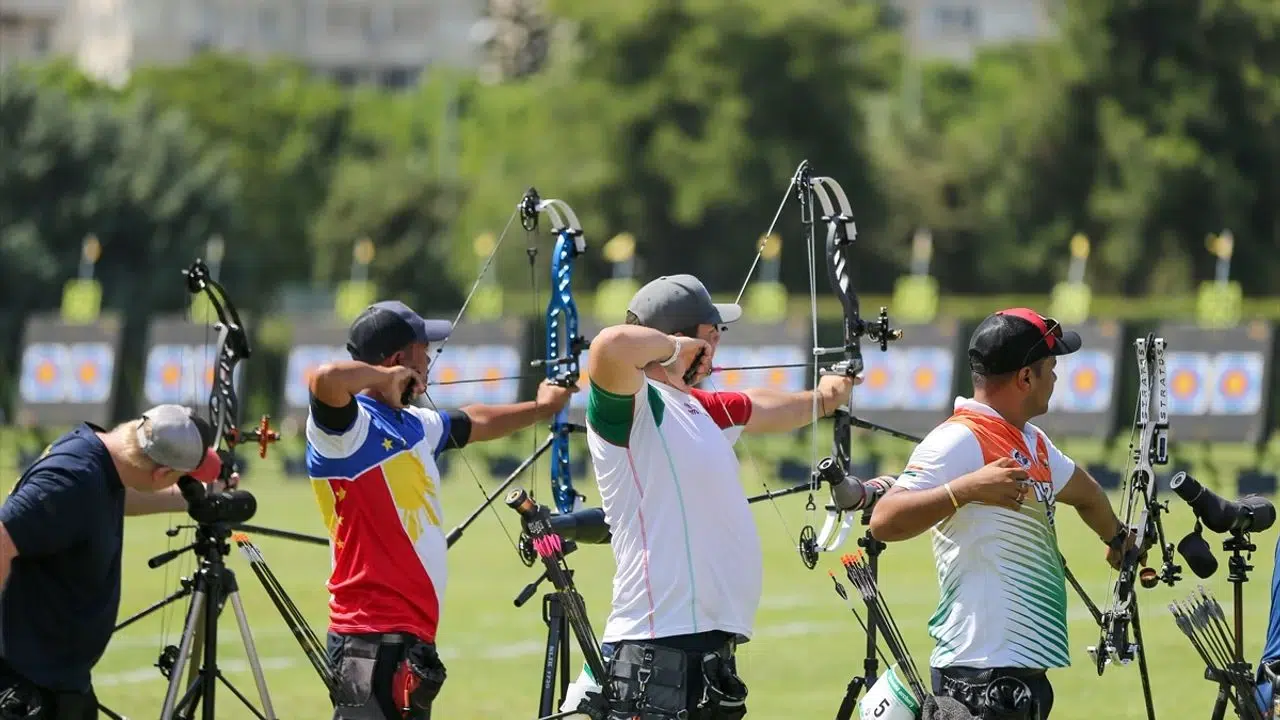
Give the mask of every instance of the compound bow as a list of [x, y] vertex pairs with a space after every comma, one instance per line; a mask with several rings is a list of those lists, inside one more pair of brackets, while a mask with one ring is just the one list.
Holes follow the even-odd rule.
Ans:
[[238, 423], [240, 409], [235, 384], [235, 370], [238, 363], [249, 358], [252, 352], [248, 334], [241, 321], [237, 310], [222, 286], [212, 278], [208, 266], [198, 258], [184, 273], [188, 292], [194, 296], [203, 293], [218, 316], [214, 328], [218, 333], [215, 355], [215, 365], [208, 403], [209, 419], [219, 443], [218, 454], [223, 463], [220, 478], [224, 483], [239, 470], [235, 447], [245, 443], [257, 443], [260, 458], [265, 458], [270, 444], [279, 440], [279, 433], [270, 429], [270, 415], [263, 415], [254, 429], [241, 430]]
[[[1133, 465], [1125, 489], [1123, 521], [1133, 542], [1125, 547], [1113, 586], [1111, 606], [1102, 613], [1100, 625], [1101, 635], [1097, 646], [1087, 648], [1095, 660], [1097, 672], [1100, 676], [1109, 662], [1128, 664], [1137, 655], [1148, 718], [1155, 717], [1134, 581], [1146, 588], [1153, 588], [1162, 582], [1171, 586], [1180, 579], [1181, 568], [1173, 562], [1173, 545], [1166, 542], [1160, 513], [1168, 512], [1168, 504], [1159, 502], [1157, 496], [1158, 486], [1154, 467], [1168, 463], [1168, 400], [1164, 353], [1166, 345], [1164, 339], [1149, 335], [1134, 341], [1139, 372], [1139, 394], [1133, 431], [1138, 439], [1130, 445]], [[1158, 543], [1162, 556], [1161, 569], [1144, 567], [1147, 548], [1154, 543]], [[1134, 641], [1130, 642], [1130, 625]]]
[[[532, 363], [544, 367], [546, 380], [565, 387], [576, 385], [580, 374], [580, 356], [587, 344], [579, 329], [579, 317], [572, 286], [574, 259], [586, 251], [585, 238], [576, 214], [565, 202], [557, 199], [542, 200], [535, 188], [530, 187], [520, 204], [521, 224], [527, 232], [537, 232], [540, 213], [545, 212], [552, 221], [551, 233], [557, 237], [551, 261], [551, 293], [545, 312], [545, 357]], [[553, 435], [550, 478], [554, 501], [559, 513], [569, 513], [581, 508], [585, 497], [575, 489], [570, 467], [569, 436], [575, 427], [568, 422], [569, 408], [567, 404], [553, 418], [550, 429]], [[530, 252], [530, 263], [534, 262], [536, 250]]]
[[[881, 308], [878, 320], [868, 323], [861, 318], [858, 299], [849, 274], [849, 252], [858, 234], [851, 206], [843, 187], [833, 178], [815, 175], [809, 161], [800, 163], [766, 233], [735, 302], [740, 302], [786, 204], [793, 192], [799, 201], [802, 223], [808, 230], [808, 255], [814, 364], [813, 386], [816, 390], [820, 375], [834, 373], [854, 377], [863, 371], [861, 340], [865, 337], [879, 344], [883, 352], [889, 342], [902, 338], [902, 331], [891, 328], [886, 308]], [[820, 533], [814, 529], [817, 507], [814, 495], [823, 481], [840, 482], [849, 477], [851, 430], [856, 421], [845, 406], [834, 413], [833, 456], [819, 462], [817, 448], [818, 397], [815, 392], [811, 425], [814, 467], [808, 485], [794, 490], [809, 491], [806, 505], [807, 521], [798, 535], [797, 548], [806, 567], [815, 569], [820, 553], [834, 551], [846, 540], [854, 521], [852, 513], [840, 509], [834, 502], [826, 506], [827, 516]], [[836, 347], [821, 347], [818, 342], [817, 303], [817, 220], [827, 224], [825, 249], [830, 285], [840, 301], [843, 313], [843, 343]], [[765, 490], [763, 494], [749, 498], [748, 503], [768, 499], [782, 519], [774, 498], [793, 490], [771, 491], [751, 452], [747, 450], [748, 457]], [[818, 357], [840, 354], [843, 359], [821, 369]], [[815, 199], [823, 214], [815, 217]]]
[[[557, 237], [551, 263], [552, 293], [545, 310], [545, 357], [531, 362], [534, 367], [542, 366], [546, 380], [565, 387], [577, 384], [580, 373], [580, 357], [587, 344], [580, 331], [578, 310], [572, 289], [574, 259], [586, 252], [585, 236], [575, 211], [562, 200], [541, 198], [535, 187], [525, 192], [485, 261], [466, 300], [452, 323], [456, 329], [484, 275], [488, 270], [516, 216], [530, 238], [526, 249], [535, 296], [537, 285], [536, 259], [540, 250], [532, 235], [538, 230], [540, 214], [546, 213], [551, 222], [551, 233]], [[557, 510], [564, 514], [580, 508], [585, 498], [574, 487], [571, 471], [569, 437], [572, 432], [582, 432], [584, 428], [570, 422], [567, 406], [553, 417], [548, 437], [493, 491], [486, 492], [473, 468], [461, 453], [464, 463], [485, 499], [464, 521], [448, 533], [447, 542], [450, 547], [460, 538], [467, 527], [548, 450], [552, 451], [551, 486]], [[495, 516], [525, 565], [532, 566], [537, 557], [526, 533], [516, 542], [495, 510]], [[447, 340], [436, 349], [437, 358], [447, 344]]]

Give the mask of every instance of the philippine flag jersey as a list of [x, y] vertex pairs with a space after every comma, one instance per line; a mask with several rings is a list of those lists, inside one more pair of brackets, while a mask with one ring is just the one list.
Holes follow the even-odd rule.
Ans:
[[332, 572], [327, 586], [330, 593], [330, 631], [343, 634], [405, 632], [434, 643], [446, 581], [446, 539], [442, 527], [443, 516], [438, 494], [439, 474], [436, 460], [451, 438], [449, 414], [413, 407], [396, 410], [362, 394], [356, 397], [356, 420], [340, 433], [317, 424], [314, 409], [307, 422], [307, 468], [323, 518], [331, 537]]

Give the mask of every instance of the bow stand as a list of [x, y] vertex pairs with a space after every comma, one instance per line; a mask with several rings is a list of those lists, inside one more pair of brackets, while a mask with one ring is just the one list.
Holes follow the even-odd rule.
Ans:
[[[191, 599], [179, 644], [165, 646], [156, 665], [169, 682], [160, 720], [193, 718], [199, 706], [203, 720], [214, 720], [216, 683], [220, 681], [261, 720], [273, 720], [275, 716], [254, 642], [240, 598], [235, 573], [225, 565], [232, 525], [249, 520], [256, 511], [256, 500], [248, 491], [236, 489], [213, 492], [188, 475], [177, 483], [195, 523], [195, 542], [152, 558], [147, 564], [153, 569], [162, 566], [189, 550], [195, 552], [199, 563], [192, 579], [182, 578], [180, 590], [119, 624], [117, 631], [190, 594]], [[236, 446], [250, 443], [258, 445], [259, 457], [265, 457], [269, 445], [279, 439], [265, 415], [254, 429], [242, 430], [238, 424], [239, 407], [234, 381], [236, 364], [251, 355], [248, 335], [233, 304], [202, 260], [196, 260], [185, 272], [188, 292], [194, 295], [204, 293], [217, 316], [216, 362], [208, 403], [209, 421], [216, 431], [217, 453], [222, 462], [219, 477], [224, 486], [238, 468]], [[259, 711], [223, 675], [217, 664], [218, 618], [228, 599], [232, 607], [263, 709]], [[183, 670], [194, 655], [200, 659], [192, 663], [185, 684], [182, 679]], [[177, 535], [181, 526], [166, 532], [171, 538]]]
[[[539, 249], [532, 236], [538, 230], [540, 214], [546, 213], [551, 222], [551, 232], [556, 238], [551, 263], [552, 293], [545, 310], [545, 358], [531, 361], [530, 366], [544, 368], [546, 380], [565, 387], [576, 385], [580, 374], [580, 356], [587, 344], [580, 331], [578, 311], [572, 288], [574, 260], [586, 252], [586, 240], [577, 215], [566, 202], [554, 198], [542, 199], [536, 189], [530, 187], [516, 206], [513, 218], [517, 215], [530, 240], [526, 249], [535, 296], [537, 284], [536, 261]], [[581, 508], [585, 497], [574, 488], [570, 464], [569, 438], [572, 433], [586, 431], [583, 426], [569, 422], [567, 406], [553, 417], [548, 435], [517, 468], [491, 492], [485, 492], [474, 472], [473, 477], [485, 496], [484, 501], [460, 524], [447, 534], [447, 544], [451, 547], [475, 520], [547, 451], [551, 451], [551, 487], [557, 510], [564, 514]], [[526, 566], [531, 567], [537, 558], [528, 537], [522, 535], [517, 546], [518, 553]], [[506, 232], [505, 228], [480, 274], [487, 269]], [[455, 326], [463, 314], [460, 310]]]
[[[1168, 463], [1168, 400], [1164, 353], [1166, 341], [1151, 334], [1134, 342], [1139, 372], [1139, 394], [1133, 433], [1138, 437], [1131, 445], [1133, 468], [1129, 474], [1124, 492], [1124, 522], [1130, 533], [1130, 543], [1125, 546], [1114, 582], [1110, 607], [1102, 612], [1099, 645], [1089, 647], [1088, 651], [1095, 661], [1098, 675], [1113, 661], [1125, 666], [1137, 656], [1148, 720], [1154, 720], [1155, 715], [1134, 582], [1145, 588], [1153, 588], [1162, 582], [1172, 587], [1180, 578], [1181, 568], [1174, 563], [1173, 544], [1166, 541], [1160, 513], [1168, 512], [1168, 504], [1157, 500], [1158, 485], [1154, 467]], [[1158, 545], [1163, 559], [1160, 571], [1144, 566], [1147, 548], [1154, 544]], [[1130, 641], [1130, 625], [1134, 637]]]
[[557, 687], [561, 705], [567, 693], [569, 682], [569, 631], [573, 633], [590, 674], [602, 687], [606, 685], [605, 665], [600, 644], [592, 629], [583, 599], [573, 583], [574, 571], [568, 567], [564, 557], [576, 550], [576, 542], [564, 539], [553, 530], [550, 510], [538, 503], [521, 488], [511, 490], [505, 499], [506, 504], [520, 514], [524, 536], [528, 538], [536, 558], [542, 560], [544, 572], [521, 593], [521, 598], [527, 600], [543, 580], [549, 580], [555, 589], [543, 597], [543, 617], [548, 626], [548, 633], [538, 714], [541, 720], [550, 720], [582, 713], [594, 718], [603, 718], [606, 707], [603, 693], [589, 693], [578, 707], [555, 714]]

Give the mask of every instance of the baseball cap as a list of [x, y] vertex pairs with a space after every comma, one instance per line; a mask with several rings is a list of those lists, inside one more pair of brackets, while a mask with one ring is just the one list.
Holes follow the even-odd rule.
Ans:
[[366, 308], [350, 326], [347, 348], [353, 359], [373, 364], [378, 363], [414, 342], [428, 343], [442, 341], [451, 334], [452, 322], [445, 320], [426, 320], [400, 301], [383, 301]]
[[969, 344], [968, 354], [971, 370], [981, 375], [998, 375], [1018, 370], [1046, 357], [1070, 354], [1080, 349], [1082, 342], [1078, 332], [1064, 331], [1059, 321], [1044, 317], [1029, 308], [1013, 308], [999, 311], [985, 318], [974, 331]]
[[143, 453], [157, 464], [178, 470], [204, 482], [211, 482], [216, 479], [221, 469], [221, 461], [215, 450], [215, 431], [207, 421], [192, 414], [191, 410], [181, 405], [167, 404], [154, 407], [144, 412], [136, 433], [136, 438]]
[[629, 303], [628, 310], [638, 318], [640, 324], [667, 333], [681, 332], [699, 324], [718, 324], [735, 322], [742, 316], [742, 308], [736, 304], [713, 303], [710, 294], [702, 283], [692, 275], [682, 274], [669, 276], [661, 276], [642, 287]]

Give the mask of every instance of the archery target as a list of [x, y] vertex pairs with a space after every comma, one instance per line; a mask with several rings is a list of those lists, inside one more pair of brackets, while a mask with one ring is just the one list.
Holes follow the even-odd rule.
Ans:
[[806, 389], [806, 367], [779, 367], [786, 365], [804, 365], [806, 357], [799, 348], [792, 346], [773, 346], [719, 345], [715, 351], [714, 366], [728, 368], [713, 375], [706, 389], [717, 391], [741, 391], [751, 388], [767, 387], [786, 392], [798, 392]]
[[1253, 415], [1258, 413], [1262, 406], [1264, 362], [1261, 352], [1223, 352], [1216, 355], [1213, 369], [1212, 384], [1209, 390], [1211, 397], [1210, 413], [1216, 415]]
[[114, 365], [114, 354], [107, 343], [79, 343], [70, 346], [68, 354], [69, 365], [66, 380], [67, 400], [72, 403], [97, 404], [105, 402], [110, 398]]
[[951, 351], [939, 347], [913, 347], [901, 349], [899, 358], [893, 358], [897, 367], [902, 368], [902, 377], [898, 384], [898, 408], [913, 411], [924, 411], [945, 409], [950, 401], [954, 369], [954, 357]]
[[33, 343], [24, 349], [21, 365], [19, 387], [20, 396], [25, 404], [100, 404], [110, 399], [114, 369], [114, 353], [108, 343], [81, 343]]
[[65, 345], [52, 343], [41, 343], [28, 345], [24, 351], [21, 364], [20, 395], [26, 404], [40, 404], [61, 403], [64, 396], [64, 376], [68, 354]]
[[[1200, 415], [1207, 414], [1211, 406], [1213, 389], [1212, 382], [1214, 361], [1210, 354], [1198, 352], [1172, 352], [1166, 354], [1166, 368], [1169, 397], [1169, 414], [1174, 415]], [[1156, 388], [1152, 388], [1152, 392], [1156, 392]]]
[[1115, 357], [1109, 352], [1098, 350], [1082, 350], [1072, 354], [1058, 357], [1055, 370], [1057, 380], [1050, 402], [1050, 410], [1072, 413], [1103, 413], [1109, 410], [1113, 396], [1115, 376]]
[[[205, 402], [210, 395], [217, 366], [216, 348], [213, 344], [195, 345], [171, 344], [159, 344], [151, 347], [148, 352], [144, 380], [144, 398], [149, 405], [168, 404], [194, 405]], [[244, 366], [238, 363], [232, 377], [233, 385], [239, 388]]]
[[291, 408], [308, 408], [310, 404], [309, 384], [312, 376], [317, 369], [324, 364], [349, 359], [350, 355], [343, 346], [325, 345], [300, 345], [292, 348], [288, 356], [286, 374], [286, 401]]
[[[431, 399], [440, 409], [460, 407], [469, 404], [498, 404], [514, 402], [518, 397], [521, 367], [519, 353], [515, 348], [504, 345], [479, 345], [475, 346], [451, 346], [439, 355], [431, 366], [428, 389]], [[456, 382], [470, 380], [477, 382]]]
[[864, 353], [864, 368], [862, 374], [863, 381], [854, 390], [854, 405], [859, 410], [885, 410], [897, 407], [898, 399], [898, 374], [893, 372], [895, 365], [900, 367], [897, 348], [891, 348], [885, 352]]

